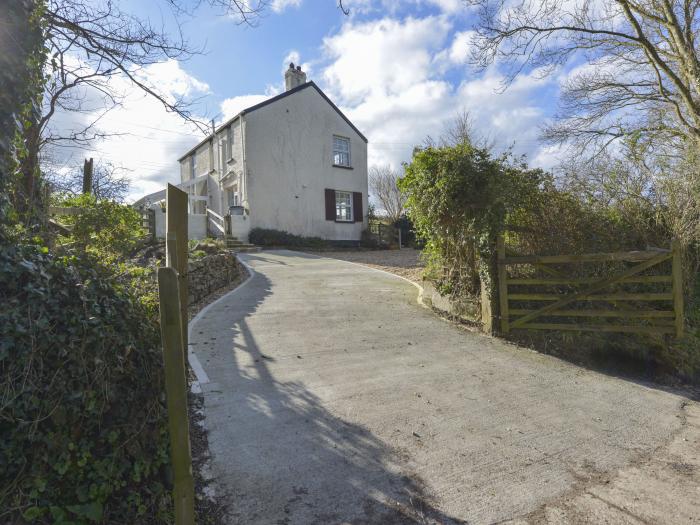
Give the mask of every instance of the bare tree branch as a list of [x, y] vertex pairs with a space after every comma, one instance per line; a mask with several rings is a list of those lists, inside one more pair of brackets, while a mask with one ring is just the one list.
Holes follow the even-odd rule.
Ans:
[[404, 210], [406, 199], [397, 187], [397, 182], [400, 177], [399, 173], [387, 165], [385, 166], [374, 166], [370, 169], [369, 176], [369, 189], [372, 195], [378, 202], [380, 206], [387, 218], [394, 222], [401, 218]]
[[507, 71], [505, 88], [523, 71], [544, 76], [565, 64], [585, 62], [568, 74], [562, 85], [562, 96], [555, 122], [544, 129], [543, 138], [554, 143], [574, 143], [579, 150], [605, 148], [611, 141], [642, 134], [677, 143], [679, 138], [700, 140], [700, 59], [695, 41], [700, 25], [697, 0], [616, 0], [612, 2], [590, 2], [583, 0], [519, 0], [514, 3], [505, 3], [499, 0], [470, 0], [479, 10], [480, 15], [472, 62], [482, 68], [497, 63]]

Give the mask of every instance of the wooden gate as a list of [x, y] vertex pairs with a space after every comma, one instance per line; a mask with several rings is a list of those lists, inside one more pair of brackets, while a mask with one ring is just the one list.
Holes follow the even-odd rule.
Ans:
[[[506, 333], [513, 329], [562, 330], [642, 333], [651, 334], [674, 334], [680, 338], [683, 333], [683, 310], [682, 265], [679, 247], [675, 243], [671, 250], [659, 249], [640, 251], [543, 256], [507, 256], [503, 238], [498, 239], [499, 304], [501, 312], [501, 332]], [[606, 276], [572, 278], [564, 271], [551, 265], [576, 265], [602, 262], [635, 263]], [[508, 268], [531, 264], [543, 277], [510, 278]], [[590, 307], [591, 302], [602, 306]], [[579, 322], [582, 317], [588, 321]]]

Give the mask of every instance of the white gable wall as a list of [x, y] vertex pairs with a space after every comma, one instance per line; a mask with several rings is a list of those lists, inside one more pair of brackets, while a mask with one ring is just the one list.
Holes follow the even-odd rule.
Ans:
[[[367, 227], [367, 144], [312, 86], [244, 115], [244, 126], [247, 196], [250, 211], [251, 227], [271, 228], [305, 236], [317, 236], [332, 240], [359, 240], [362, 230]], [[362, 222], [344, 223], [325, 220], [325, 188], [353, 192], [361, 192], [363, 197]], [[338, 168], [332, 165], [333, 135], [351, 138], [351, 169]]]

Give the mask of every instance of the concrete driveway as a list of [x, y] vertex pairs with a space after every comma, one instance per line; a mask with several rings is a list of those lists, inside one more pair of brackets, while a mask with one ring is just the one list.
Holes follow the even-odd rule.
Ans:
[[249, 281], [208, 308], [192, 324], [191, 345], [210, 380], [202, 385], [214, 472], [230, 503], [230, 523], [273, 524], [499, 523], [697, 523], [700, 519], [700, 411], [695, 403], [675, 394], [590, 371], [453, 326], [417, 304], [417, 287], [397, 277], [346, 262], [283, 250], [241, 256], [255, 272]]

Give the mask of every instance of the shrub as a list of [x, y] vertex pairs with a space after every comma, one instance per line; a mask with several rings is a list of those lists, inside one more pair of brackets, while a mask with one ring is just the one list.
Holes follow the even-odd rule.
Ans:
[[146, 233], [142, 226], [142, 220], [140, 214], [130, 206], [105, 199], [96, 199], [91, 193], [57, 200], [60, 206], [83, 208], [81, 213], [64, 217], [60, 220], [71, 228], [71, 234], [65, 242], [73, 243], [82, 249], [96, 253], [103, 257], [111, 257], [122, 258], [130, 254], [144, 238]]
[[508, 219], [527, 206], [548, 176], [540, 170], [531, 170], [507, 154], [494, 159], [487, 150], [473, 147], [467, 143], [451, 147], [430, 147], [415, 152], [411, 163], [405, 166], [405, 175], [398, 182], [400, 188], [407, 196], [406, 209], [419, 237], [426, 241], [425, 252], [429, 274], [439, 276], [438, 286], [443, 292], [462, 297], [479, 294], [480, 280], [486, 277], [482, 263], [491, 257], [497, 233], [501, 232]]
[[3, 335], [0, 344], [0, 522], [65, 523], [172, 523], [171, 506], [168, 484], [168, 437], [158, 328], [150, 311], [93, 256], [59, 258], [36, 246], [17, 245], [0, 248], [0, 331]]
[[300, 236], [283, 231], [271, 229], [253, 228], [249, 234], [249, 242], [259, 246], [272, 246], [295, 247], [320, 248], [327, 246], [328, 244], [325, 240], [318, 237], [308, 237]]

